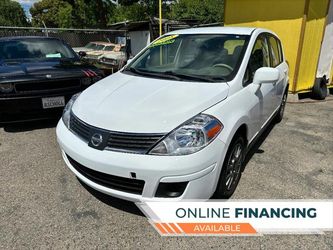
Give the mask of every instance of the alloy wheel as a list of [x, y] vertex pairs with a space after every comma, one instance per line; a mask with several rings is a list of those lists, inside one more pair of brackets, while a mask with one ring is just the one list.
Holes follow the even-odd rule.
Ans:
[[241, 143], [237, 143], [234, 147], [230, 156], [228, 160], [227, 168], [227, 172], [225, 180], [226, 190], [231, 190], [234, 185], [237, 184], [238, 178], [240, 174], [241, 170], [243, 155], [243, 147]]

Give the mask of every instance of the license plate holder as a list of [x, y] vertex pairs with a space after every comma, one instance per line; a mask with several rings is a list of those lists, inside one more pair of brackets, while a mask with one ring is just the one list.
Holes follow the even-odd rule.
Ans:
[[55, 108], [60, 107], [64, 107], [65, 105], [65, 100], [64, 96], [60, 96], [58, 97], [54, 97], [42, 98], [42, 103], [43, 109]]

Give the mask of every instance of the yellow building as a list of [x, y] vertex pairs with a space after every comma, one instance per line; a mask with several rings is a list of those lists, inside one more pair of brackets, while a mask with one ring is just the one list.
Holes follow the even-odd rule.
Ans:
[[267, 28], [275, 32], [281, 38], [286, 56], [286, 58], [290, 66], [290, 85], [289, 90], [293, 93], [327, 91], [326, 84], [330, 87], [333, 87], [332, 77], [333, 73], [333, 0], [225, 0], [225, 26], [243, 26]]

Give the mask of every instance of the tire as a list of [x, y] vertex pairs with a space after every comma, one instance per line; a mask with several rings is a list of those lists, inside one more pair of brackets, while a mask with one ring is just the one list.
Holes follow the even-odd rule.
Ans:
[[278, 123], [282, 121], [284, 114], [286, 104], [287, 100], [288, 93], [288, 89], [286, 89], [285, 93], [283, 95], [279, 110], [278, 111], [275, 117], [275, 122]]
[[324, 100], [326, 97], [328, 93], [327, 85], [326, 82], [325, 78], [319, 78], [321, 79], [316, 79], [315, 83], [312, 90], [312, 97], [315, 99], [320, 100]]
[[241, 177], [243, 164], [245, 155], [245, 139], [240, 135], [236, 135], [232, 141], [229, 147], [224, 161], [219, 179], [216, 190], [212, 198], [215, 199], [227, 199], [231, 197], [235, 191]]

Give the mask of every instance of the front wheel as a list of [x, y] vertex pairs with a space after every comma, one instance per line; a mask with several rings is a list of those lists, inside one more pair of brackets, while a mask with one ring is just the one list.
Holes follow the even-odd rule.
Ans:
[[217, 188], [213, 197], [217, 199], [227, 199], [231, 197], [235, 190], [239, 182], [241, 175], [244, 158], [245, 146], [245, 141], [242, 136], [238, 136], [233, 139], [230, 145], [223, 164]]

